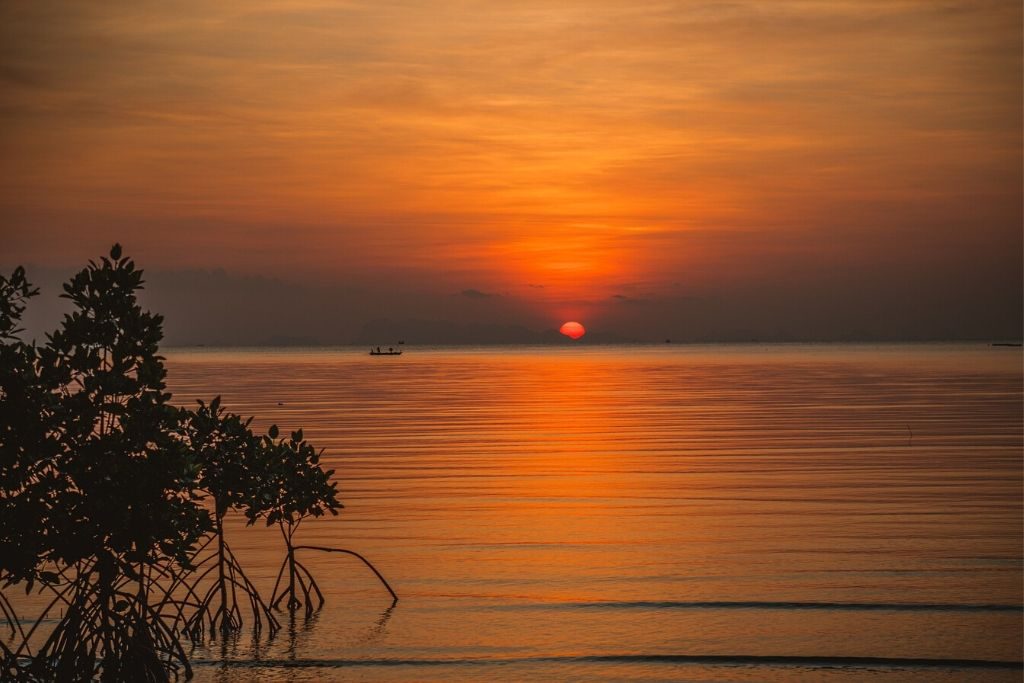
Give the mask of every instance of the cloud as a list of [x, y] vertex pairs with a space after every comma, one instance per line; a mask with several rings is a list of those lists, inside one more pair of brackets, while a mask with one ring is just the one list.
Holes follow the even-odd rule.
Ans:
[[460, 294], [465, 297], [472, 299], [489, 299], [501, 296], [497, 294], [487, 293], [477, 289], [470, 289], [461, 290]]
[[[50, 0], [0, 5], [0, 163], [6, 182], [0, 190], [0, 241], [4, 260], [74, 267], [120, 240], [149, 267], [173, 270], [227, 268], [230, 272], [377, 289], [411, 282], [438, 301], [462, 297], [511, 305], [525, 299], [534, 318], [566, 319], [579, 301], [626, 311], [625, 291], [661, 302], [677, 281], [689, 292], [745, 291], [744, 302], [794, 285], [857, 292], [865, 276], [916, 291], [915, 308], [942, 317], [947, 307], [924, 286], [956, 271], [961, 289], [991, 276], [1002, 286], [985, 297], [984, 307], [1012, 322], [1020, 320], [1021, 240], [1021, 6], [1012, 2], [734, 0], [728, 3], [591, 0], [495, 2], [444, 0], [428, 3], [296, 0], [100, 4]], [[880, 324], [901, 325], [906, 316], [898, 310]]]

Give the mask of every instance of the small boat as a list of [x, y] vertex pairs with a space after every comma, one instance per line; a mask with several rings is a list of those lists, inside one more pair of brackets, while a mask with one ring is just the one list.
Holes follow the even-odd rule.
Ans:
[[385, 351], [380, 349], [380, 346], [375, 349], [370, 349], [369, 355], [373, 356], [386, 355], [402, 355], [402, 350], [396, 350], [390, 347]]

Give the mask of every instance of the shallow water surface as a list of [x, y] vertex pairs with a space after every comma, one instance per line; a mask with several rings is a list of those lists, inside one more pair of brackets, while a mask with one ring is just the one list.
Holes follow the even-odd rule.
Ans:
[[[972, 346], [918, 345], [836, 346], [591, 347], [456, 349], [407, 348], [401, 357], [371, 357], [363, 350], [168, 350], [169, 385], [180, 404], [220, 394], [229, 410], [256, 417], [254, 427], [302, 428], [337, 476], [346, 508], [338, 518], [308, 522], [299, 533], [302, 543], [352, 548], [371, 558], [401, 595], [397, 606], [367, 569], [350, 557], [306, 552], [304, 559], [325, 592], [328, 605], [310, 621], [298, 616], [271, 643], [244, 638], [195, 650], [198, 680], [681, 680], [890, 681], [1020, 680], [1022, 636], [1022, 383], [1020, 350]], [[269, 590], [283, 555], [277, 533], [235, 523], [228, 536], [251, 575]]]

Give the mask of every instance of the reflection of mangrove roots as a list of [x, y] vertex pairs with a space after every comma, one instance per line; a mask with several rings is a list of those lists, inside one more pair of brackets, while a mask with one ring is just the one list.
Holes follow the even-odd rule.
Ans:
[[0, 680], [14, 680], [17, 674], [16, 659], [12, 650], [9, 649], [3, 641], [0, 641]]
[[365, 644], [369, 644], [382, 636], [386, 631], [387, 625], [397, 604], [396, 602], [392, 602], [386, 609], [382, 611], [378, 619], [374, 625], [368, 629], [364, 636], [359, 641]]

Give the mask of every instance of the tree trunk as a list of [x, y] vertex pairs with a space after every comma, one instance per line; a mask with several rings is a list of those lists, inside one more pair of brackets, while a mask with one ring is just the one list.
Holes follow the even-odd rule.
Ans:
[[216, 531], [218, 539], [218, 574], [219, 588], [221, 596], [221, 605], [219, 610], [221, 617], [221, 623], [220, 627], [222, 632], [226, 632], [230, 630], [228, 605], [227, 586], [225, 571], [225, 545], [223, 527], [223, 515], [218, 514], [216, 518]]

